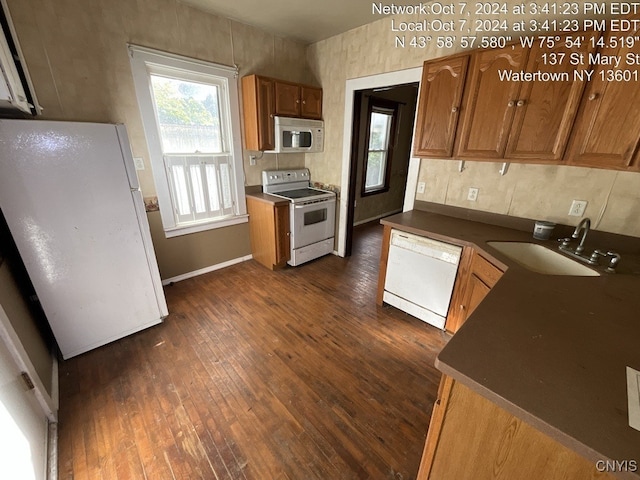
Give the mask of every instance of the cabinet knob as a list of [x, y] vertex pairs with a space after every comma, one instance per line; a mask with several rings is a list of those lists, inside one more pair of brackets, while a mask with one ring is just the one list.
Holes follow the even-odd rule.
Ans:
[[457, 106], [453, 106], [455, 107], [452, 107], [452, 113], [456, 113], [458, 111], [458, 107]]
[[306, 102], [304, 99], [302, 102], [303, 105], [307, 103]]
[[523, 106], [525, 103], [525, 101], [523, 100], [518, 100], [516, 105], [519, 107]]
[[508, 107], [513, 107], [515, 104], [515, 102], [513, 101], [509, 101], [508, 103]]
[[465, 309], [465, 307], [462, 303], [459, 307], [461, 311], [464, 311]]
[[598, 98], [598, 94], [597, 93], [593, 93], [589, 95], [588, 100], [592, 101]]

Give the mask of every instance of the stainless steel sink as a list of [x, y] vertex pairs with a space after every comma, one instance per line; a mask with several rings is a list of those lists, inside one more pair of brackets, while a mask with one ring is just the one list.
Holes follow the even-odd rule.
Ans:
[[489, 241], [489, 245], [515, 262], [531, 271], [543, 274], [552, 275], [585, 276], [600, 276], [598, 272], [567, 257], [557, 252], [536, 243], [520, 242]]

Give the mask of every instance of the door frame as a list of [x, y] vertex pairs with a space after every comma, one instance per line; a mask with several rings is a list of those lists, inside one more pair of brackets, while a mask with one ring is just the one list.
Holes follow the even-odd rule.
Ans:
[[22, 371], [27, 373], [33, 386], [34, 394], [44, 416], [48, 421], [48, 429], [46, 441], [46, 475], [48, 480], [58, 480], [58, 434], [57, 425], [59, 402], [58, 363], [56, 356], [52, 356], [52, 379], [51, 394], [48, 393], [26, 351], [14, 329], [2, 305], [0, 303], [0, 342], [4, 343], [17, 367]]
[[58, 404], [58, 364], [57, 359], [53, 356], [52, 381], [52, 394], [49, 395], [38, 375], [36, 370], [29, 358], [27, 353], [12, 326], [4, 308], [0, 304], [0, 339], [7, 347], [15, 363], [20, 369], [28, 374], [34, 387], [34, 393], [45, 415], [51, 424], [57, 422]]
[[[341, 179], [341, 192], [346, 192], [346, 195], [341, 195], [339, 205], [338, 246], [338, 255], [342, 257], [347, 256], [347, 240], [350, 236], [353, 228], [353, 204], [355, 191], [351, 193], [351, 177], [354, 172], [352, 161], [352, 155], [354, 139], [353, 123], [354, 119], [354, 100], [356, 96], [356, 91], [378, 88], [391, 87], [411, 83], [420, 82], [422, 75], [422, 66], [408, 69], [356, 78], [346, 80], [343, 132], [342, 172]], [[409, 166], [404, 200], [403, 211], [411, 210], [413, 207], [420, 163], [420, 159], [411, 156]], [[415, 118], [414, 121], [414, 133], [412, 139], [415, 135]], [[411, 149], [413, 153], [413, 140]], [[348, 223], [351, 217], [351, 224]]]

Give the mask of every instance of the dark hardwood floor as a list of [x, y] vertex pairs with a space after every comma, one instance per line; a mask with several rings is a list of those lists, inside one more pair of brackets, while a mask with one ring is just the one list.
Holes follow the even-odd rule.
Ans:
[[59, 475], [60, 480], [187, 479], [381, 479], [408, 480], [416, 476], [440, 375], [432, 363], [447, 339], [440, 331], [393, 308], [375, 306], [377, 276], [382, 228], [372, 224], [355, 228], [353, 256], [345, 259], [330, 255], [299, 267], [270, 272], [253, 260], [178, 283], [165, 289], [171, 314], [162, 324], [60, 364]]

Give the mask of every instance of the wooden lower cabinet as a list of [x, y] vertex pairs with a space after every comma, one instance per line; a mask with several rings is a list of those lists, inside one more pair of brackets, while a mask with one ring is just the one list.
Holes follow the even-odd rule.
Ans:
[[455, 333], [473, 312], [505, 272], [468, 246], [463, 252], [460, 264], [459, 270], [445, 327], [448, 332]]
[[274, 203], [251, 196], [247, 196], [247, 208], [249, 216], [250, 239], [253, 258], [263, 265], [272, 270], [285, 266], [290, 257], [290, 244], [289, 201]]
[[478, 480], [501, 479], [517, 480], [598, 479], [603, 480], [614, 479], [611, 475], [597, 471], [595, 463], [584, 458], [460, 383], [445, 375], [442, 379], [437, 401], [434, 408], [417, 479], [422, 480]]

